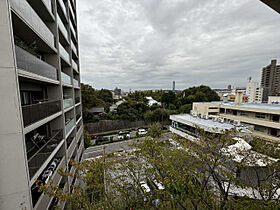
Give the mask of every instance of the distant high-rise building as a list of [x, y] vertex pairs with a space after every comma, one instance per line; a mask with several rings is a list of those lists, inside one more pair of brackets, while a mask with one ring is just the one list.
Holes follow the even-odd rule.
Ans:
[[267, 66], [262, 69], [262, 75], [261, 86], [263, 89], [263, 102], [267, 102], [268, 98], [268, 96], [276, 96], [280, 95], [280, 65], [277, 65], [277, 60], [272, 60], [270, 65]]
[[175, 81], [173, 81], [173, 85], [172, 89], [174, 92], [176, 87], [175, 86]]
[[228, 91], [231, 91], [232, 88], [231, 85], [228, 85]]
[[[84, 144], [80, 81], [79, 54], [79, 49], [77, 27], [76, 0], [0, 0], [0, 7], [0, 82], [1, 86], [0, 91], [1, 99], [0, 124], [0, 210], [13, 209], [40, 210], [53, 209], [58, 201], [55, 196], [50, 196], [38, 191], [37, 181], [47, 184], [51, 182], [65, 192], [70, 192], [71, 186], [78, 182], [77, 178], [61, 176], [59, 169], [74, 174], [76, 170], [71, 164], [72, 161], [80, 161], [83, 157]], [[59, 200], [62, 210], [65, 202]]]
[[248, 97], [248, 102], [251, 103], [260, 103], [262, 102], [263, 88], [260, 87], [258, 83], [253, 81], [251, 77], [250, 77], [246, 87], [246, 94]]

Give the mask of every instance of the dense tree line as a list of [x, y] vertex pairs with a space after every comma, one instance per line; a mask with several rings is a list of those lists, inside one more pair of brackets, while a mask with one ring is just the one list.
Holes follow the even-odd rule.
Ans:
[[[189, 113], [192, 107], [192, 102], [198, 102], [219, 101], [219, 96], [210, 87], [202, 85], [197, 87], [193, 87], [186, 89], [181, 92], [177, 92], [161, 90], [136, 91], [128, 94], [128, 96], [124, 98], [125, 102], [118, 107], [116, 112], [109, 112], [109, 106], [115, 102], [110, 91], [103, 89], [99, 91], [92, 88], [91, 86], [82, 84], [82, 90], [83, 112], [85, 122], [96, 122], [102, 119], [115, 120], [129, 120], [133, 121], [138, 120], [144, 120], [149, 123], [156, 122], [167, 122], [171, 114]], [[88, 109], [94, 106], [104, 106], [108, 114], [105, 116], [94, 115], [88, 112]], [[147, 97], [149, 96], [156, 100], [156, 101], [161, 102], [161, 106], [155, 104], [149, 107]]]

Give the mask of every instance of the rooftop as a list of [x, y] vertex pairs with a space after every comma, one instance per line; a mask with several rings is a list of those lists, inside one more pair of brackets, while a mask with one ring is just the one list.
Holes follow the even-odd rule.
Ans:
[[181, 115], [172, 115], [169, 117], [173, 120], [178, 120], [182, 123], [190, 124], [195, 125], [204, 129], [207, 128], [223, 130], [229, 130], [234, 128], [236, 126], [227, 123], [223, 123], [209, 119], [208, 120], [206, 119], [201, 118], [192, 116], [192, 115], [187, 114], [183, 114]]

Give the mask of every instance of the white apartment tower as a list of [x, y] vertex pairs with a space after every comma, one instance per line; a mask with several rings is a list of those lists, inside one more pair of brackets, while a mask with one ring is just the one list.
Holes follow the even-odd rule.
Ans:
[[248, 102], [251, 103], [261, 103], [262, 101], [263, 92], [263, 88], [261, 88], [257, 82], [254, 82], [250, 77], [246, 87], [246, 94], [248, 97]]
[[[13, 209], [36, 209], [40, 210], [51, 209], [58, 201], [54, 198], [39, 192], [34, 181], [39, 180], [47, 184], [51, 178], [55, 184], [65, 191], [69, 191], [72, 185], [76, 183], [76, 179], [60, 176], [58, 168], [75, 173], [74, 167], [70, 164], [70, 160], [81, 161], [84, 148], [80, 83], [79, 55], [76, 7], [76, 0], [0, 0], [0, 94], [1, 98], [0, 121], [0, 210]], [[62, 209], [64, 204], [61, 204]]]

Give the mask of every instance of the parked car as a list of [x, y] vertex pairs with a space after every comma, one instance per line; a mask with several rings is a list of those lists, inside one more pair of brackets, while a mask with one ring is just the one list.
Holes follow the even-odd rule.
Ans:
[[124, 139], [126, 136], [126, 138], [130, 138], [130, 132], [128, 131], [120, 131], [118, 134], [118, 139]]
[[99, 136], [98, 136], [96, 140], [97, 142], [108, 141], [109, 141], [109, 137]]
[[147, 131], [145, 129], [141, 128], [138, 129], [138, 134], [141, 135], [146, 135], [147, 133]]

